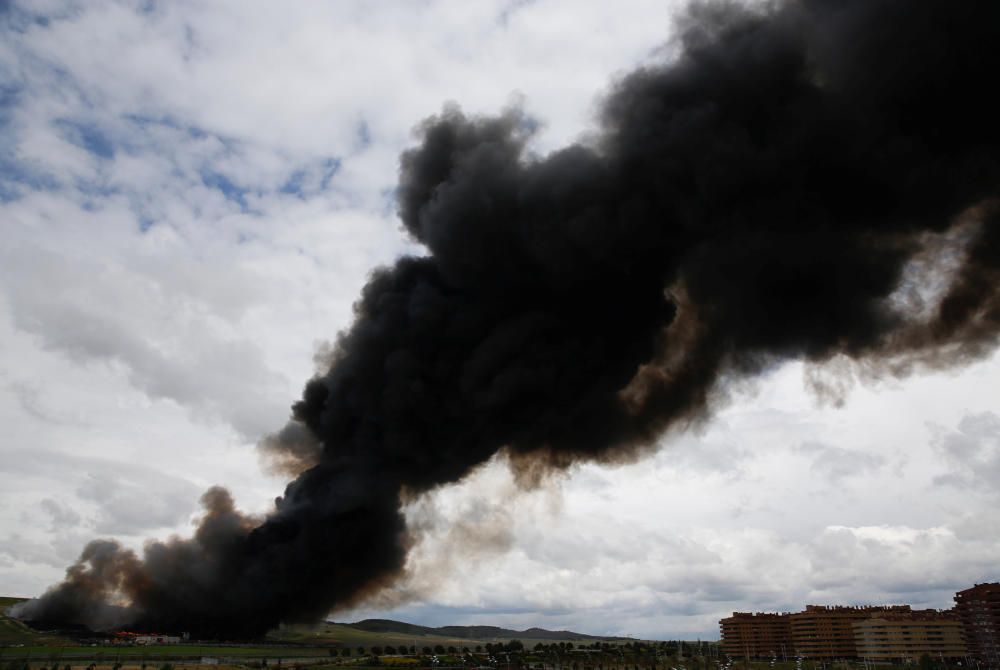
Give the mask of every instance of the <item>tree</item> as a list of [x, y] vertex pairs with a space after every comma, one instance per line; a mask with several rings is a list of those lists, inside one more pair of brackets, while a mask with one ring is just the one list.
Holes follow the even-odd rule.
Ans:
[[344, 647], [341, 651], [341, 656], [346, 657], [352, 656], [351, 655], [351, 649], [348, 647]]
[[431, 647], [425, 645], [422, 649], [422, 653], [429, 656], [433, 653]]
[[445, 648], [441, 645], [439, 644], [434, 646], [434, 653], [439, 654], [444, 654], [445, 652]]
[[358, 645], [357, 650], [358, 655], [364, 655], [365, 653], [365, 647], [361, 646], [359, 646]]
[[519, 640], [515, 639], [511, 639], [505, 646], [505, 649], [512, 652], [523, 651], [524, 647], [523, 643]]
[[383, 650], [381, 646], [374, 646], [372, 647], [371, 648], [371, 653], [376, 656], [378, 656], [382, 655], [383, 651]]
[[480, 645], [476, 645], [475, 648], [475, 652], [478, 653], [482, 653], [482, 646]]
[[452, 654], [458, 653], [455, 647], [453, 646], [448, 646], [447, 649], [447, 653]]
[[387, 645], [384, 650], [384, 653], [387, 654], [391, 655], [395, 655], [397, 652], [396, 648], [390, 645]]

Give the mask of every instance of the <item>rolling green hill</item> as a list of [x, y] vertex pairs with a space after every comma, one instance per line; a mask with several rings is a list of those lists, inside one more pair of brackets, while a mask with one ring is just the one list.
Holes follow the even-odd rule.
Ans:
[[587, 635], [568, 631], [552, 631], [536, 628], [521, 631], [491, 626], [446, 626], [437, 628], [383, 619], [370, 619], [359, 622], [349, 623], [327, 622], [315, 625], [284, 626], [268, 634], [268, 639], [277, 642], [288, 642], [300, 644], [322, 644], [352, 647], [393, 646], [403, 645], [420, 647], [437, 645], [460, 648], [519, 639], [528, 646], [541, 642], [548, 644], [557, 642], [625, 641], [629, 638], [604, 637]]
[[540, 628], [531, 628], [521, 631], [493, 626], [446, 626], [433, 628], [385, 619], [367, 619], [362, 621], [348, 624], [338, 624], [361, 630], [374, 632], [397, 633], [408, 635], [435, 635], [470, 640], [514, 639], [527, 640], [595, 641], [600, 640], [627, 640], [627, 638], [614, 638], [597, 636], [562, 630], [552, 631]]
[[70, 643], [66, 639], [56, 636], [38, 632], [31, 629], [21, 622], [6, 615], [6, 611], [12, 606], [27, 599], [24, 598], [6, 597], [0, 597], [0, 646], [13, 646], [17, 645], [36, 646], [62, 645]]

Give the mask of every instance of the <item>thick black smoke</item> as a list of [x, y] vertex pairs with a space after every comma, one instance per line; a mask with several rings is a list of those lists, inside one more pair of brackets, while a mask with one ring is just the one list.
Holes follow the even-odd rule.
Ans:
[[[328, 371], [308, 383], [290, 426], [270, 447], [305, 467], [262, 522], [241, 517], [221, 489], [206, 493], [206, 516], [194, 539], [150, 544], [142, 559], [107, 542], [91, 545], [65, 581], [20, 611], [25, 618], [129, 625], [226, 637], [257, 635], [281, 622], [315, 618], [370, 594], [399, 576], [409, 543], [400, 499], [458, 480], [503, 448], [525, 473], [583, 460], [631, 459], [666, 428], [704, 417], [712, 394], [728, 381], [792, 358], [820, 362], [839, 355], [888, 371], [959, 363], [991, 351], [1000, 329], [1000, 107], [994, 96], [1000, 70], [1000, 4], [992, 0], [801, 0], [752, 9], [729, 3], [697, 4], [684, 16], [671, 63], [642, 69], [621, 80], [607, 98], [593, 139], [540, 158], [528, 152], [532, 124], [517, 111], [475, 120], [452, 108], [422, 125], [422, 144], [402, 156], [398, 210], [405, 227], [430, 253], [375, 272], [357, 303], [354, 325], [339, 337]], [[949, 248], [947, 271], [931, 263], [923, 279], [945, 285], [933, 304], [915, 305], [911, 268]]]

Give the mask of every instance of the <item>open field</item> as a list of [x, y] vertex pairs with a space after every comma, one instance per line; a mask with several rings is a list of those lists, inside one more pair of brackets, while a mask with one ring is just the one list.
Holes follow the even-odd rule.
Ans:
[[92, 658], [113, 661], [117, 659], [150, 659], [220, 657], [259, 658], [329, 658], [329, 648], [323, 647], [290, 646], [212, 645], [193, 644], [134, 646], [119, 646], [103, 645], [97, 646], [75, 645], [71, 643], [64, 646], [48, 645], [38, 645], [7, 648], [6, 652], [8, 656], [15, 652], [19, 656], [36, 656], [40, 659], [53, 657], [70, 658]]
[[529, 639], [519, 638], [515, 635], [499, 637], [473, 638], [426, 634], [422, 633], [405, 633], [390, 631], [372, 631], [360, 630], [344, 624], [324, 623], [315, 625], [284, 626], [268, 634], [266, 639], [278, 642], [286, 642], [300, 644], [345, 646], [353, 649], [359, 646], [369, 648], [375, 646], [415, 646], [419, 650], [425, 646], [433, 647], [439, 645], [446, 647], [452, 646], [460, 650], [464, 647], [471, 649], [490, 643], [506, 642], [512, 639], [519, 639], [529, 648], [540, 642], [544, 644], [567, 642], [579, 644], [579, 640], [566, 638], [538, 639]]
[[29, 628], [19, 621], [6, 616], [6, 610], [15, 604], [26, 599], [21, 598], [0, 597], [0, 647], [18, 645], [33, 645], [46, 646], [53, 645], [57, 646], [73, 644], [70, 640], [58, 636], [42, 634]]
[[[471, 650], [489, 643], [507, 642], [517, 635], [474, 638], [433, 634], [422, 631], [416, 625], [408, 632], [362, 630], [349, 625], [334, 623], [283, 626], [267, 635], [262, 644], [254, 645], [224, 646], [225, 652], [217, 645], [178, 645], [147, 647], [96, 647], [82, 646], [66, 638], [35, 631], [5, 614], [7, 608], [23, 600], [22, 598], [0, 597], [0, 647], [22, 645], [24, 649], [41, 654], [44, 650], [54, 647], [65, 649], [67, 654], [94, 653], [92, 649], [100, 649], [107, 653], [117, 653], [130, 658], [137, 654], [171, 654], [193, 656], [201, 654], [210, 655], [265, 657], [292, 657], [291, 647], [295, 650], [294, 655], [304, 657], [329, 656], [329, 647], [347, 647], [354, 650], [358, 648], [415, 646], [418, 652], [424, 647], [467, 648]], [[580, 643], [579, 639], [554, 637], [542, 639], [521, 639], [529, 649], [538, 643], [549, 644], [563, 642]]]
[[[489, 664], [488, 654], [478, 654], [473, 658], [463, 659], [462, 650], [477, 651], [489, 645], [520, 639], [525, 649], [514, 664], [544, 670], [623, 670], [616, 667], [629, 661], [629, 670], [639, 670], [650, 658], [627, 659], [617, 647], [624, 639], [606, 638], [616, 648], [602, 652], [586, 651], [578, 648], [605, 639], [560, 631], [551, 635], [566, 635], [566, 639], [533, 637], [550, 633], [535, 628], [521, 636], [515, 631], [489, 627], [433, 629], [399, 622], [372, 620], [354, 625], [325, 622], [313, 625], [282, 626], [259, 641], [245, 644], [203, 643], [139, 646], [117, 646], [73, 640], [34, 630], [5, 615], [4, 610], [22, 599], [0, 597], [0, 670], [86, 670], [95, 663], [95, 670], [168, 670], [222, 670], [346, 669], [374, 666], [395, 667], [399, 670], [416, 670], [431, 666], [431, 655], [438, 655], [434, 670]], [[563, 642], [572, 644], [580, 650], [549, 655], [532, 651], [536, 644], [550, 645]], [[404, 651], [414, 647], [413, 655], [381, 653], [376, 659], [372, 653], [389, 647]], [[703, 666], [675, 670], [712, 670]], [[669, 670], [661, 662], [656, 670]]]
[[[457, 658], [443, 657], [439, 665], [429, 666], [427, 659], [392, 657], [382, 657], [376, 666], [368, 659], [283, 659], [280, 664], [276, 658], [264, 665], [260, 659], [228, 659], [216, 656], [216, 662], [206, 663], [204, 658], [170, 658], [122, 659], [118, 664], [112, 659], [58, 659], [53, 656], [27, 658], [0, 654], [0, 668], [7, 670], [157, 670], [261, 670], [358, 670], [371, 667], [391, 668], [405, 664], [405, 670], [466, 670]], [[683, 663], [661, 661], [653, 665], [635, 664], [630, 660], [624, 666], [613, 662], [598, 666], [591, 662], [567, 660], [560, 664], [554, 664], [532, 654], [526, 654], [522, 659], [522, 668], [533, 670], [626, 670], [695, 670], [706, 667], [701, 663], [692, 663], [689, 658]], [[803, 670], [870, 670], [874, 667], [889, 668], [900, 666], [864, 664], [860, 661], [846, 662], [841, 661], [824, 663], [807, 661], [803, 665]], [[779, 662], [773, 665], [766, 660], [747, 663], [736, 661], [731, 670], [795, 670], [794, 662]], [[957, 665], [935, 664], [937, 670], [966, 670]], [[509, 668], [501, 658], [493, 667], [497, 670], [514, 670], [514, 664]], [[718, 668], [713, 662], [709, 667]]]
[[[91, 659], [76, 660], [68, 659], [27, 659], [0, 656], [0, 666], [8, 670], [53, 670], [53, 663], [58, 670], [115, 670], [117, 665], [117, 670], [160, 670], [169, 665], [170, 670], [245, 670], [262, 668], [259, 662], [228, 662], [224, 661], [205, 663], [203, 659], [186, 660], [182, 659], [148, 659], [146, 663], [136, 660], [126, 660], [118, 664], [106, 661], [95, 661], [95, 666], [91, 668]], [[324, 669], [335, 670], [331, 662], [321, 663], [316, 662], [306, 663], [295, 662], [273, 667], [277, 670], [320, 670]]]

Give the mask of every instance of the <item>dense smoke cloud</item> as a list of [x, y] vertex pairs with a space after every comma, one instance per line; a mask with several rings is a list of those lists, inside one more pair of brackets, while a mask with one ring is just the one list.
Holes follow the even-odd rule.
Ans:
[[[308, 383], [289, 427], [267, 441], [277, 466], [298, 474], [264, 520], [243, 518], [222, 489], [205, 494], [205, 517], [193, 539], [150, 543], [141, 558], [109, 542], [92, 543], [62, 583], [19, 611], [27, 619], [136, 627], [229, 637], [257, 635], [281, 622], [313, 619], [374, 594], [401, 574], [410, 540], [400, 509], [402, 501], [461, 478], [503, 448], [524, 478], [583, 459], [605, 461], [636, 458], [665, 430], [703, 419], [727, 383], [791, 358], [819, 362], [841, 356], [882, 372], [905, 373], [916, 367], [960, 364], [993, 350], [1000, 324], [1000, 109], [989, 91], [1000, 69], [1000, 3], [940, 0], [802, 0], [753, 9], [730, 3], [695, 4], [680, 22], [675, 55], [668, 64], [640, 69], [618, 82], [605, 100], [598, 129], [585, 141], [540, 158], [529, 151], [533, 122], [516, 109], [494, 118], [469, 118], [451, 107], [421, 125], [421, 144], [401, 157], [399, 212], [406, 230], [430, 252], [376, 271], [355, 306], [356, 322], [338, 338], [328, 370]], [[943, 284], [931, 304], [920, 304], [921, 282]]]

